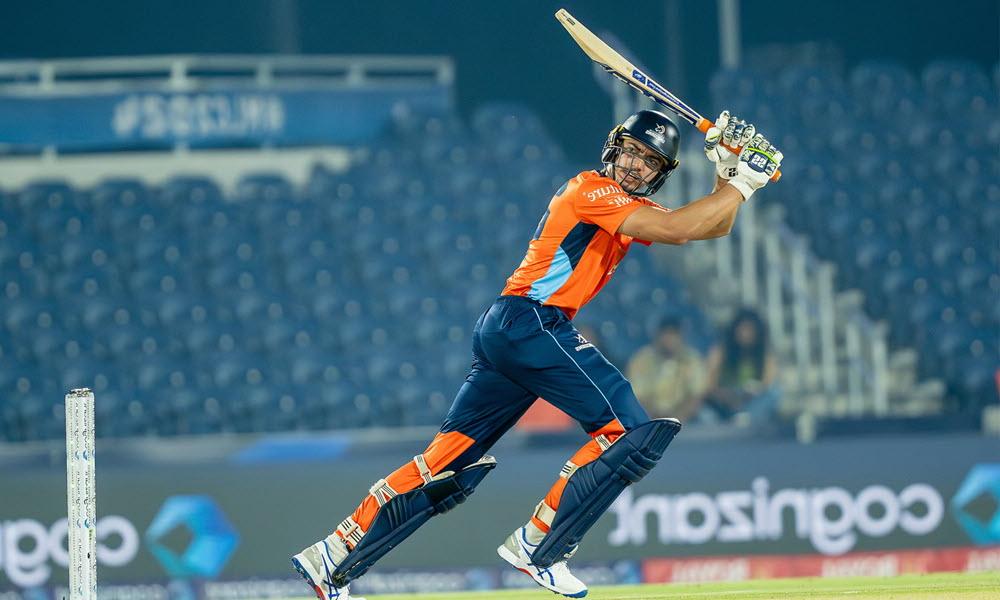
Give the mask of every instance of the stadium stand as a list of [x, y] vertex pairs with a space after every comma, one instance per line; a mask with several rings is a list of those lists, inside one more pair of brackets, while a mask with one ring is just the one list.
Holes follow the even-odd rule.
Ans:
[[[477, 314], [494, 298], [517, 263], [550, 195], [574, 171], [548, 136], [538, 118], [518, 105], [485, 105], [472, 116], [469, 127], [452, 113], [400, 119], [389, 136], [360, 148], [354, 166], [343, 172], [316, 167], [306, 186], [298, 189], [278, 173], [246, 173], [230, 195], [210, 178], [178, 176], [157, 187], [135, 179], [107, 180], [88, 190], [56, 180], [38, 181], [0, 195], [0, 269], [5, 283], [0, 304], [4, 320], [0, 335], [0, 392], [6, 399], [0, 419], [0, 440], [59, 439], [64, 433], [61, 399], [64, 390], [87, 385], [96, 391], [98, 435], [109, 437], [425, 425], [438, 424], [469, 367], [469, 334]], [[710, 329], [680, 283], [659, 269], [646, 249], [640, 247], [621, 267], [633, 277], [621, 278], [580, 315], [601, 333], [610, 355], [626, 357], [649, 338], [647, 328], [667, 309], [691, 314], [694, 334], [707, 341]], [[648, 314], [650, 319], [624, 322], [619, 315]]]
[[783, 165], [787, 185], [775, 186], [764, 201], [781, 205], [792, 228], [809, 236], [815, 253], [837, 265], [837, 287], [862, 289], [868, 313], [890, 323], [890, 343], [918, 348], [920, 373], [947, 381], [949, 409], [975, 415], [987, 404], [995, 403], [1000, 321], [1000, 246], [996, 245], [1000, 222], [1000, 114], [998, 108], [999, 70], [994, 70], [993, 81], [974, 63], [942, 60], [929, 63], [918, 76], [893, 62], [871, 61], [858, 64], [844, 77], [824, 66], [786, 67], [775, 79], [758, 73], [719, 71], [710, 84], [717, 103], [754, 115], [764, 130], [778, 132], [778, 144], [789, 158]]
[[[352, 150], [355, 158], [347, 170], [316, 167], [304, 186], [292, 185], [280, 171], [245, 173], [230, 193], [215, 178], [178, 175], [157, 186], [135, 178], [115, 178], [85, 189], [51, 178], [0, 192], [0, 393], [7, 399], [0, 414], [0, 438], [12, 441], [57, 438], [63, 434], [61, 394], [71, 387], [88, 385], [97, 391], [100, 436], [169, 435], [438, 424], [468, 368], [470, 326], [516, 264], [551, 192], [579, 169], [569, 164], [536, 115], [516, 104], [481, 106], [466, 122], [453, 113], [402, 114], [383, 137]], [[861, 289], [867, 313], [888, 323], [892, 346], [917, 348], [919, 375], [947, 381], [949, 410], [974, 415], [995, 400], [1000, 312], [1000, 251], [994, 238], [1000, 228], [999, 69], [989, 77], [971, 62], [941, 61], [928, 64], [918, 78], [899, 64], [869, 60], [842, 77], [834, 67], [784, 66], [775, 74], [719, 71], [711, 82], [716, 104], [749, 114], [785, 149], [784, 181], [758, 200], [762, 205], [782, 205], [788, 225], [807, 236], [816, 255], [837, 265], [837, 289]], [[621, 267], [625, 271], [578, 318], [596, 329], [607, 354], [622, 361], [647, 340], [651, 326], [666, 311], [687, 314], [694, 345], [705, 351], [713, 329], [681, 282], [647, 249], [635, 249]]]

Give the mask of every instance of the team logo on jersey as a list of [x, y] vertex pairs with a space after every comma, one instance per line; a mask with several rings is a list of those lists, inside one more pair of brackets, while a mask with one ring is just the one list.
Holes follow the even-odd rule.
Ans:
[[577, 332], [576, 336], [578, 344], [575, 348], [575, 351], [580, 351], [587, 348], [594, 348], [593, 344], [588, 341], [582, 334], [578, 333]]

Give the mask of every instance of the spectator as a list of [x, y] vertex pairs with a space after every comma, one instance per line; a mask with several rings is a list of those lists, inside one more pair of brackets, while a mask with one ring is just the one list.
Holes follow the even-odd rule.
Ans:
[[776, 384], [777, 360], [768, 343], [767, 332], [762, 319], [753, 310], [743, 309], [737, 313], [727, 328], [723, 342], [712, 349], [709, 358], [708, 391], [700, 417], [706, 421], [717, 421], [733, 419], [738, 423], [757, 424], [768, 421], [776, 414], [780, 391]]
[[696, 414], [707, 387], [707, 371], [704, 360], [700, 354], [685, 343], [681, 320], [672, 316], [666, 316], [659, 324], [654, 342], [638, 350], [628, 363], [627, 376], [637, 397], [652, 417], [673, 417], [684, 420]]

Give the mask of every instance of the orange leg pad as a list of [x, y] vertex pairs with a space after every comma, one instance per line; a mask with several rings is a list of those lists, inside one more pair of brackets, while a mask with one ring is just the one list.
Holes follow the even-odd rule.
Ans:
[[[456, 431], [444, 433], [438, 433], [424, 451], [423, 456], [432, 475], [436, 475], [468, 449], [475, 441], [470, 437]], [[388, 483], [399, 495], [420, 487], [424, 483], [419, 470], [414, 462], [410, 461], [402, 466], [386, 477]], [[369, 493], [354, 512], [352, 517], [364, 531], [368, 530], [380, 507], [375, 498]]]
[[592, 438], [601, 435], [605, 435], [612, 441], [621, 435], [626, 432], [623, 426], [616, 418], [598, 430], [590, 434]]
[[[579, 468], [595, 460], [603, 452], [596, 440], [591, 440], [582, 446], [572, 457], [570, 461]], [[589, 435], [594, 438], [602, 435], [606, 437], [609, 442], [613, 442], [626, 431], [621, 423], [616, 419]], [[559, 503], [565, 487], [568, 480], [560, 477], [547, 493], [544, 502], [554, 511], [558, 509]], [[544, 532], [549, 531], [549, 526], [533, 516], [531, 521]]]
[[423, 454], [428, 466], [434, 475], [443, 470], [469, 448], [476, 440], [458, 431], [451, 431], [446, 433], [438, 433], [431, 442]]

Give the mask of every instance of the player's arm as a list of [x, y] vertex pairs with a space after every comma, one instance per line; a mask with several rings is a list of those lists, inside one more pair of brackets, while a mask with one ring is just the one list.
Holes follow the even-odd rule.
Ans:
[[647, 206], [640, 207], [626, 217], [619, 228], [620, 233], [648, 241], [669, 244], [683, 244], [692, 240], [707, 239], [733, 219], [741, 203], [750, 197], [754, 191], [767, 184], [770, 176], [779, 168], [783, 155], [762, 136], [758, 134], [740, 154], [737, 174], [719, 189], [676, 210], [669, 212]]
[[[734, 210], [724, 217], [718, 224], [702, 237], [691, 239], [696, 239], [701, 240], [718, 238], [729, 234], [734, 226], [739, 208], [738, 205]], [[714, 187], [712, 191], [717, 192], [729, 181], [717, 175]]]
[[[737, 208], [724, 218], [710, 231], [703, 237], [697, 239], [713, 239], [727, 235], [731, 232], [736, 220], [739, 208], [737, 205]], [[713, 192], [718, 191], [729, 181], [717, 176]]]
[[744, 199], [738, 190], [727, 184], [721, 189], [696, 200], [678, 209], [668, 212], [650, 206], [642, 206], [629, 215], [623, 222], [619, 229], [620, 233], [636, 238], [658, 243], [680, 245], [692, 240], [702, 239], [731, 214], [735, 212]]
[[728, 179], [723, 179], [722, 177], [716, 176], [715, 180], [715, 184], [713, 187], [713, 192], [717, 191], [723, 187], [727, 182], [728, 184]]

